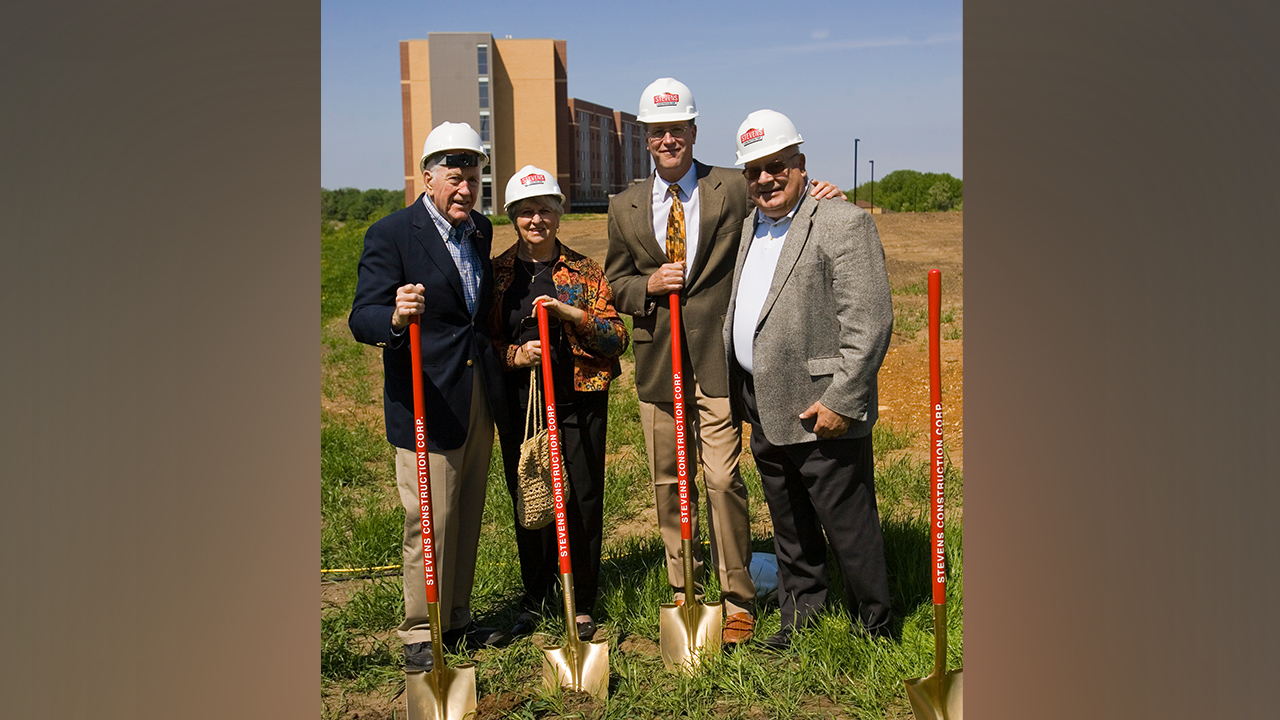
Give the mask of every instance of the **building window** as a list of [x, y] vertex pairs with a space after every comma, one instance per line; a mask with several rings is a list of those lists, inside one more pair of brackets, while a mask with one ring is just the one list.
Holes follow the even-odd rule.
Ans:
[[634, 152], [634, 144], [632, 140], [633, 127], [631, 123], [624, 122], [621, 126], [621, 137], [620, 148], [622, 152], [622, 166], [623, 178], [619, 178], [624, 182], [634, 176], [633, 162]]
[[489, 87], [487, 78], [479, 78], [479, 107], [483, 109], [489, 108]]
[[580, 160], [578, 164], [578, 173], [580, 190], [583, 197], [591, 197], [591, 182], [592, 174], [590, 166], [591, 152], [591, 130], [588, 116], [584, 111], [578, 110], [576, 114], [578, 122], [578, 153]]
[[482, 114], [479, 119], [480, 124], [479, 133], [481, 140], [485, 142], [490, 141], [490, 130], [489, 125], [490, 117], [486, 114]]
[[598, 137], [600, 165], [601, 170], [598, 176], [601, 181], [602, 189], [605, 193], [612, 189], [612, 162], [610, 147], [613, 131], [611, 118], [603, 117], [599, 119], [599, 133]]
[[478, 75], [488, 75], [488, 46], [484, 44], [477, 45], [478, 69]]

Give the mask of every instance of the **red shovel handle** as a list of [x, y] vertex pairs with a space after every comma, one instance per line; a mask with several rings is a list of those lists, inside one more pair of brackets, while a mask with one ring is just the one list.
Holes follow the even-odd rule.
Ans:
[[687, 454], [684, 400], [682, 384], [682, 349], [680, 315], [680, 298], [678, 293], [671, 293], [669, 297], [672, 357], [674, 415], [679, 505], [682, 540], [692, 540], [692, 535], [688, 493], [688, 458]]
[[944, 503], [945, 459], [943, 444], [943, 420], [941, 398], [940, 342], [941, 271], [933, 268], [928, 274], [930, 378], [930, 413], [933, 502], [931, 542], [933, 549], [933, 604], [938, 605], [945, 604], [945, 589], [946, 585], [944, 531]]
[[572, 572], [567, 535], [567, 523], [564, 496], [563, 472], [560, 439], [555, 403], [548, 312], [543, 303], [538, 303], [536, 308], [539, 336], [542, 350], [541, 355], [541, 367], [546, 410], [546, 415], [553, 486], [553, 494], [560, 571], [562, 575]]
[[434, 567], [434, 546], [429, 464], [425, 418], [424, 384], [422, 368], [420, 316], [413, 316], [409, 329], [412, 372], [412, 380], [415, 422], [415, 442], [423, 553], [425, 592], [426, 601], [430, 603], [439, 602]]

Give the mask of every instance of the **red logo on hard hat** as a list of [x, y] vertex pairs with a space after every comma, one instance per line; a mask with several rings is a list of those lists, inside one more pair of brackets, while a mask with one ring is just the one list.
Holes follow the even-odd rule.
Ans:
[[532, 173], [521, 178], [520, 179], [521, 184], [525, 186], [529, 185], [531, 183], [545, 183], [546, 179], [545, 175], [534, 173]]
[[764, 132], [763, 129], [755, 128], [751, 128], [740, 136], [740, 144], [745, 146], [761, 140], [764, 136]]
[[654, 104], [659, 107], [668, 106], [672, 106], [678, 104], [680, 99], [678, 94], [668, 92], [666, 93], [654, 96]]

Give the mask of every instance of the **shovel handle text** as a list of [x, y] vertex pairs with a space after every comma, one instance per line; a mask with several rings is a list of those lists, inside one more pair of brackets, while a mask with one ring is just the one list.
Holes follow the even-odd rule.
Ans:
[[415, 424], [415, 444], [419, 502], [420, 506], [425, 592], [426, 601], [432, 603], [438, 602], [438, 589], [435, 581], [434, 562], [434, 550], [429, 461], [425, 423], [424, 381], [422, 371], [420, 315], [412, 318], [409, 330], [410, 337]]
[[673, 378], [673, 410], [675, 430], [677, 471], [681, 533], [682, 540], [690, 540], [692, 536], [688, 494], [688, 471], [687, 440], [682, 379], [682, 350], [679, 293], [672, 293], [669, 295]]
[[567, 533], [567, 524], [564, 500], [562, 458], [554, 392], [553, 372], [550, 359], [551, 349], [548, 312], [545, 306], [539, 301], [536, 308], [539, 337], [543, 351], [540, 361], [544, 394], [555, 510], [555, 517], [560, 573], [565, 574], [571, 573], [571, 563]]
[[933, 577], [933, 604], [938, 605], [945, 604], [946, 573], [945, 568], [944, 521], [945, 512], [944, 495], [945, 473], [945, 457], [943, 443], [943, 419], [941, 399], [940, 338], [941, 271], [933, 268], [928, 274], [929, 329], [931, 417], [930, 421], [931, 441], [933, 511], [931, 515], [931, 534]]

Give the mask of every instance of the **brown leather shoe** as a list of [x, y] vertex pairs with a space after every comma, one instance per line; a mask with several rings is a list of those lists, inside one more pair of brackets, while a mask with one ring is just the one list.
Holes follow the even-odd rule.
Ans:
[[722, 635], [722, 644], [728, 646], [745, 643], [751, 640], [754, 634], [754, 620], [752, 616], [745, 612], [732, 613], [726, 617], [725, 624]]

